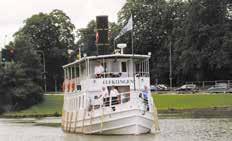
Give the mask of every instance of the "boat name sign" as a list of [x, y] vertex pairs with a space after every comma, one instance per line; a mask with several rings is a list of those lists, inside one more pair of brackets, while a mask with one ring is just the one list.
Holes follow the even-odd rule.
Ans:
[[103, 80], [103, 84], [108, 85], [121, 85], [124, 84], [122, 85], [128, 84], [132, 84], [135, 82], [133, 80], [127, 79], [110, 79], [106, 80]]

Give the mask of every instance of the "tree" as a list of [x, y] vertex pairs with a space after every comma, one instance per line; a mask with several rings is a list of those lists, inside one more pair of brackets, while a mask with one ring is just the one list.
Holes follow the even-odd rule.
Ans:
[[26, 20], [24, 25], [19, 31], [15, 33], [14, 37], [15, 37], [14, 41], [9, 43], [6, 48], [14, 50], [14, 61], [6, 63], [5, 67], [1, 66], [0, 69], [0, 79], [2, 82], [0, 85], [0, 106], [3, 107], [0, 112], [5, 111], [11, 111], [23, 109], [28, 107], [34, 104], [41, 102], [43, 98], [41, 85], [42, 87], [42, 76], [44, 73], [42, 68], [43, 58], [39, 52], [43, 52], [45, 54], [46, 62], [46, 66], [48, 81], [48, 86], [49, 90], [53, 90], [54, 85], [50, 85], [55, 81], [61, 84], [63, 80], [63, 74], [62, 65], [66, 64], [68, 56], [66, 50], [74, 48], [74, 26], [66, 15], [66, 14], [59, 10], [54, 10], [48, 14], [41, 13], [34, 15]]
[[[119, 13], [119, 25], [125, 25], [125, 23], [129, 18], [131, 14], [133, 15], [134, 27], [134, 45], [136, 53], [147, 54], [148, 52], [152, 52], [151, 65], [151, 79], [153, 83], [157, 77], [162, 83], [167, 83], [168, 78], [169, 74], [169, 47], [174, 39], [175, 38], [173, 32], [181, 27], [183, 19], [186, 16], [185, 11], [186, 3], [179, 1], [171, 1], [167, 2], [164, 0], [127, 0], [127, 2], [124, 6]], [[126, 34], [124, 37], [127, 40], [131, 38]], [[130, 46], [130, 43], [127, 44]]]
[[43, 99], [41, 84], [42, 66], [40, 62], [40, 58], [37, 53], [35, 49], [31, 46], [33, 46], [27, 39], [22, 36], [21, 37], [14, 40], [14, 42], [10, 42], [6, 47], [8, 49], [13, 49], [14, 51], [14, 61], [10, 62], [9, 62], [0, 68], [0, 79], [2, 82], [0, 85], [0, 94], [1, 92], [0, 99], [1, 99], [0, 103], [2, 103], [1, 107], [3, 107], [2, 111], [11, 111], [23, 109], [38, 103], [42, 101]]
[[[183, 74], [185, 80], [208, 80], [227, 79], [231, 78], [231, 64], [232, 66], [231, 55], [232, 49], [230, 44], [231, 42], [231, 34], [232, 28], [231, 19], [228, 18], [228, 11], [227, 9], [228, 5], [228, 1], [224, 0], [216, 0], [212, 1], [208, 0], [198, 0], [196, 1], [191, 1], [189, 8], [189, 13], [188, 17], [185, 22], [185, 25], [182, 36], [178, 37], [184, 39], [176, 44], [179, 47], [175, 49], [179, 56], [177, 63], [179, 64], [178, 69], [179, 73]], [[191, 73], [194, 75], [189, 75]]]
[[15, 35], [15, 39], [19, 38], [24, 37], [28, 39], [26, 41], [30, 42], [31, 46], [32, 47], [37, 50], [43, 51], [45, 55], [46, 65], [46, 74], [47, 78], [48, 90], [53, 91], [55, 86], [55, 81], [61, 86], [63, 79], [63, 71], [62, 66], [67, 63], [68, 57], [67, 50], [76, 47], [74, 42], [75, 38], [74, 34], [75, 26], [71, 22], [70, 18], [61, 10], [53, 10], [50, 14], [42, 13], [36, 14], [29, 18], [25, 20], [25, 24]]
[[[167, 83], [169, 74], [169, 50], [171, 47], [174, 81], [174, 82], [179, 83], [186, 81], [205, 80], [230, 79], [232, 70], [231, 65], [231, 42], [231, 16], [232, 14], [231, 1], [227, 0], [217, 0], [213, 1], [209, 0], [192, 0], [188, 1], [174, 0], [167, 1], [163, 0], [128, 0], [119, 13], [119, 24], [122, 28], [128, 20], [131, 14], [133, 15], [134, 23], [134, 42], [135, 52], [145, 54], [148, 52], [152, 52], [151, 63], [151, 80], [153, 83], [156, 77], [163, 83]], [[126, 35], [120, 40], [130, 42], [130, 34]]]
[[96, 23], [95, 20], [91, 20], [88, 24], [86, 28], [78, 29], [77, 31], [77, 35], [79, 39], [77, 43], [78, 46], [81, 47], [81, 51], [86, 53], [89, 57], [91, 55], [95, 55], [97, 54], [96, 41], [96, 35], [95, 31], [96, 27]]
[[0, 89], [0, 100], [2, 111], [13, 111], [17, 110], [24, 109], [34, 104], [36, 104], [42, 101], [43, 97], [42, 96], [42, 90], [40, 86], [38, 85], [33, 81], [28, 76], [26, 72], [20, 64], [13, 64], [15, 63], [7, 65], [8, 66], [4, 68], [2, 66], [0, 69], [0, 82], [1, 80]]

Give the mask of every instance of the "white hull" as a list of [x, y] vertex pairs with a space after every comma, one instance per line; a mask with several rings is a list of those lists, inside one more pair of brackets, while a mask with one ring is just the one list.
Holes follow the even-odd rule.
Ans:
[[95, 56], [87, 56], [63, 66], [64, 70], [65, 78], [63, 86], [65, 92], [62, 119], [62, 129], [66, 132], [71, 133], [94, 134], [140, 134], [149, 133], [153, 127], [158, 128], [158, 120], [157, 113], [153, 99], [150, 90], [150, 84], [149, 61], [150, 55], [124, 54], [116, 53], [118, 54], [111, 54]]
[[135, 134], [133, 135], [148, 133], [150, 132], [153, 126], [154, 122], [154, 117], [152, 113], [150, 112], [145, 112], [145, 115], [143, 110], [136, 109], [134, 110], [119, 112], [117, 112], [100, 116], [92, 117], [92, 119], [90, 114], [89, 117], [84, 120], [76, 120], [75, 122], [75, 118], [78, 119], [78, 114], [74, 112], [75, 113], [66, 113], [65, 119], [63, 119], [62, 124], [63, 130], [66, 132], [74, 133], [93, 134], [103, 134], [107, 135], [108, 134], [112, 135], [113, 134], [117, 135], [128, 134]]

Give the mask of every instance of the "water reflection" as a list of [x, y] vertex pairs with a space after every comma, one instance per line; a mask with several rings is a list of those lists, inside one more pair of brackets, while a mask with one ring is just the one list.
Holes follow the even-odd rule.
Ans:
[[18, 120], [12, 119], [0, 119], [0, 141], [110, 141], [156, 141], [232, 141], [232, 118], [228, 118], [198, 119], [161, 119], [160, 124], [161, 132], [158, 134], [153, 134], [134, 136], [107, 136], [85, 135], [66, 134], [58, 127], [37, 126], [36, 123], [56, 123], [60, 122], [60, 119], [54, 118], [47, 118], [38, 120], [34, 119], [22, 119]]
[[64, 140], [67, 141], [78, 141], [76, 140], [85, 141], [144, 141], [142, 140], [147, 141], [156, 141], [157, 136], [153, 134], [141, 135], [134, 136], [130, 135], [131, 136], [103, 136], [91, 135], [85, 136], [87, 135], [80, 135], [78, 136], [74, 135], [68, 134], [64, 136]]

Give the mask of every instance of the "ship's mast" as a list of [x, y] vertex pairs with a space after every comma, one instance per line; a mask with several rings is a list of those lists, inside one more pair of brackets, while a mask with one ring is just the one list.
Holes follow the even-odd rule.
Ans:
[[131, 36], [131, 41], [132, 53], [133, 57], [132, 58], [132, 63], [133, 67], [132, 65], [133, 73], [133, 78], [134, 90], [136, 90], [135, 79], [135, 72], [134, 68], [135, 70], [134, 65], [134, 45], [133, 41], [134, 43], [134, 38], [133, 25], [133, 15], [131, 14], [132, 21], [132, 25]]

